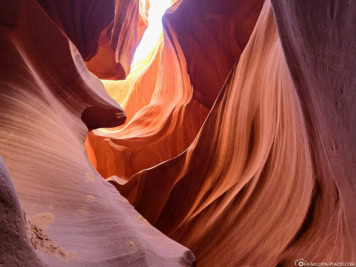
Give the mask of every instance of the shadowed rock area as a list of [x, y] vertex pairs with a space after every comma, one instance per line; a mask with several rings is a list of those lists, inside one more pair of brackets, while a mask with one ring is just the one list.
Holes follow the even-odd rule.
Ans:
[[24, 217], [24, 214], [20, 205], [8, 171], [1, 157], [0, 158], [0, 225], [0, 238], [1, 242], [0, 251], [0, 266], [44, 266], [36, 255], [34, 250], [30, 243], [26, 230], [26, 221]]

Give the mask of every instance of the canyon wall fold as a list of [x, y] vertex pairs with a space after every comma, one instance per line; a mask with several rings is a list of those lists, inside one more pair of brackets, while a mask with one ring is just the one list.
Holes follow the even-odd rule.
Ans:
[[[330, 71], [331, 62], [324, 59], [337, 60], [330, 54], [323, 54], [324, 65], [320, 66], [314, 54], [318, 46], [336, 40], [344, 41], [345, 32], [338, 32], [338, 38], [332, 34], [320, 39], [315, 34], [316, 47], [309, 38], [304, 50], [296, 45], [303, 47], [303, 35], [310, 30], [298, 24], [303, 4], [290, 4], [280, 1], [274, 1], [279, 31], [283, 34], [280, 39], [270, 2], [266, 1], [253, 32], [236, 68], [231, 74], [196, 138], [185, 152], [152, 168], [144, 170], [131, 177], [127, 183], [111, 181], [147, 220], [170, 237], [191, 248], [201, 266], [291, 266], [298, 258], [304, 258], [311, 262], [352, 262], [355, 258], [355, 227], [354, 220], [355, 210], [352, 206], [355, 200], [352, 161], [341, 162], [352, 150], [343, 150], [339, 154], [340, 160], [335, 164], [339, 170], [349, 171], [349, 176], [341, 173], [335, 178], [323, 140], [331, 130], [319, 129], [318, 123], [330, 119], [326, 115], [336, 110], [320, 100], [328, 98], [320, 94], [329, 88], [334, 98], [336, 88], [331, 76], [319, 83]], [[351, 125], [344, 124], [351, 127], [343, 136], [335, 131], [333, 146], [345, 145], [344, 138], [351, 138], [353, 131]], [[339, 79], [339, 88], [354, 87], [354, 79], [350, 72], [347, 83]], [[315, 60], [315, 66], [304, 67], [302, 63], [307, 57], [304, 51], [310, 52], [309, 56]], [[351, 55], [354, 42], [352, 36], [345, 41], [348, 47]], [[334, 12], [343, 12], [339, 5], [332, 7], [331, 0], [328, 7]], [[340, 15], [347, 31], [346, 20], [351, 24], [352, 16], [345, 18]], [[337, 69], [352, 70], [352, 64], [347, 63], [346, 69], [341, 65]], [[312, 79], [312, 84], [299, 84]], [[310, 79], [313, 70], [317, 78]], [[310, 21], [317, 16], [311, 12]], [[320, 118], [316, 117], [314, 108], [318, 111]], [[352, 107], [346, 106], [343, 114]], [[352, 111], [347, 119], [352, 120]]]
[[0, 266], [200, 266], [204, 267], [237, 266], [294, 266], [299, 259], [317, 263], [356, 262], [356, 143], [353, 138], [356, 131], [356, 75], [356, 2], [351, 0], [308, 1], [304, 0], [176, 0], [163, 17], [163, 34], [146, 59], [131, 67], [134, 53], [148, 25], [149, 0], [3, 0], [0, 6]]
[[181, 47], [187, 62], [188, 71], [192, 85], [194, 89], [194, 98], [208, 108], [211, 108], [227, 77], [235, 63], [239, 58], [249, 39], [262, 7], [264, 0], [228, 0], [224, 1], [214, 0], [203, 1], [195, 0], [182, 0], [176, 2], [174, 6], [166, 13], [165, 18], [169, 21]]
[[315, 168], [316, 185], [313, 197], [314, 205], [310, 207], [308, 218], [296, 239], [281, 256], [284, 263], [292, 264], [291, 260], [286, 260], [293, 255], [306, 255], [303, 257], [316, 261], [355, 261], [356, 253], [356, 210], [355, 206], [356, 198], [356, 163], [355, 159], [356, 145], [353, 137], [356, 131], [355, 108], [356, 32], [355, 26], [356, 16], [356, 3], [352, 1], [284, 1], [272, 0], [273, 7], [281, 41], [289, 68], [293, 78], [306, 120], [306, 127], [309, 141], [312, 145], [312, 157]]
[[[106, 82], [109, 87], [108, 91], [115, 97], [115, 91], [119, 92], [129, 89], [130, 96], [134, 96], [125, 105], [130, 105], [136, 113], [122, 129], [104, 130], [99, 129], [88, 135], [88, 141], [93, 149], [89, 153], [96, 163], [98, 171], [103, 177], [118, 176], [124, 179], [128, 179], [136, 173], [144, 169], [149, 168], [174, 157], [181, 153], [189, 146], [199, 130], [206, 117], [208, 110], [197, 101], [193, 99], [193, 90], [187, 70], [185, 58], [175, 34], [170, 25], [169, 21], [164, 18], [165, 31], [164, 32], [162, 49], [158, 44], [157, 48], [162, 50], [154, 52], [148, 59], [150, 65], [135, 77], [124, 82], [115, 84]], [[148, 95], [149, 102], [138, 103], [143, 95]], [[147, 72], [152, 72], [152, 79], [142, 80]], [[160, 61], [158, 71], [154, 71], [156, 59]], [[135, 94], [139, 94], [138, 101]]]
[[[140, 7], [140, 0], [115, 0], [115, 17], [111, 24], [103, 31], [101, 33], [99, 40], [99, 49], [96, 55], [87, 62], [88, 69], [98, 77], [101, 79], [120, 80], [125, 79], [129, 74], [132, 61], [136, 47], [138, 44], [147, 25], [145, 17], [145, 9]], [[102, 4], [101, 2], [96, 1], [97, 3]]]
[[86, 62], [89, 70], [101, 79], [125, 79], [128, 75], [130, 71], [130, 67], [134, 52], [147, 26], [147, 10], [150, 4], [139, 0], [130, 1], [128, 0], [106, 0], [102, 1], [90, 0], [79, 1], [67, 0], [57, 0], [51, 1], [37, 0], [43, 9], [48, 15], [73, 43], [77, 48]]
[[[1, 261], [8, 267], [15, 263], [14, 258], [19, 256], [18, 263], [22, 266], [40, 266], [41, 262], [46, 266], [130, 266], [193, 266], [195, 261], [193, 254], [186, 248], [165, 236], [149, 224], [119, 193], [115, 188], [101, 177], [90, 163], [85, 152], [84, 144], [89, 128], [118, 126], [125, 120], [125, 113], [117, 103], [108, 95], [99, 79], [89, 72], [78, 50], [68, 38], [67, 33], [46, 14], [36, 0], [17, 1], [1, 1], [0, 8], [1, 17], [0, 23], [0, 153], [10, 173], [21, 205], [26, 214], [26, 222], [16, 199], [9, 176], [1, 163], [1, 192], [5, 192], [1, 197], [0, 209], [6, 212], [6, 218], [1, 212], [1, 236], [6, 235], [0, 246], [8, 246], [1, 253]], [[24, 236], [24, 224], [28, 237]]]
[[[126, 180], [141, 170], [155, 166], [180, 154], [191, 144], [206, 117], [208, 110], [212, 105], [234, 64], [239, 58], [250, 36], [264, 1], [257, 1], [240, 1], [236, 3], [231, 1], [220, 3], [216, 1], [201, 2], [197, 1], [176, 1], [164, 16], [164, 32], [162, 52], [154, 51], [147, 60], [149, 67], [132, 72], [125, 82], [104, 82], [106, 88], [112, 97], [124, 106], [128, 113], [128, 122], [124, 127], [110, 132], [98, 130], [88, 136], [87, 150], [92, 162], [102, 176], [107, 177], [115, 175]], [[154, 69], [159, 62], [158, 72]], [[230, 40], [225, 42], [221, 40]]]

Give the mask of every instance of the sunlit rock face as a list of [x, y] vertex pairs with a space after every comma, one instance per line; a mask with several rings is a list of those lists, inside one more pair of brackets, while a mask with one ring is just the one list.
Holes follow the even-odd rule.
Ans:
[[314, 263], [356, 263], [356, 229], [355, 134], [356, 38], [356, 2], [345, 0], [334, 1], [262, 0], [207, 1], [187, 0], [174, 1], [163, 17], [163, 32], [155, 47], [144, 60], [132, 66], [135, 51], [148, 25], [149, 1], [134, 0], [74, 1], [13, 0], [0, 2], [0, 155], [4, 158], [0, 162], [0, 265], [9, 266], [292, 266], [300, 259]]
[[[127, 125], [123, 128], [109, 132], [97, 130], [94, 135], [90, 135], [86, 146], [94, 148], [89, 153], [93, 163], [104, 177], [115, 175], [127, 179], [137, 172], [154, 166], [180, 154], [191, 144], [206, 117], [208, 111], [207, 107], [211, 107], [233, 66], [239, 58], [249, 38], [262, 6], [263, 1], [241, 1], [236, 4], [229, 2], [220, 5], [212, 1], [203, 4], [197, 1], [178, 1], [167, 12], [163, 19], [164, 26], [163, 47], [158, 46], [146, 60], [147, 67], [138, 69], [135, 73], [124, 82], [113, 83], [105, 82], [106, 87], [111, 96], [124, 106], [129, 113]], [[160, 68], [155, 72], [157, 59], [160, 61]], [[230, 42], [222, 42], [225, 38]]]

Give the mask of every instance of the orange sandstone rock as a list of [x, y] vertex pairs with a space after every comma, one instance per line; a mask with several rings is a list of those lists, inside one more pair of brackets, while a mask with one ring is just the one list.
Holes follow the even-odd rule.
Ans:
[[192, 266], [195, 261], [193, 254], [186, 248], [165, 236], [148, 223], [142, 221], [141, 216], [119, 193], [116, 189], [102, 178], [90, 163], [85, 152], [84, 143], [89, 128], [115, 126], [121, 124], [125, 114], [120, 106], [108, 95], [99, 79], [89, 72], [79, 52], [63, 30], [54, 23], [35, 0], [16, 0], [0, 2], [0, 153], [9, 170], [19, 201], [29, 220], [27, 238], [25, 234], [23, 216], [10, 182], [9, 176], [6, 172], [4, 181], [4, 165], [0, 162], [1, 193], [0, 212], [0, 265], [9, 266], [56, 266], [165, 266]]

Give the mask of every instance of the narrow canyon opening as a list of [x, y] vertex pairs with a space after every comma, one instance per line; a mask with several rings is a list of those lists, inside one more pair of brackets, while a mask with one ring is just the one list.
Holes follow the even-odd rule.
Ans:
[[0, 7], [0, 266], [191, 266], [214, 267], [237, 266], [305, 266], [335, 263], [339, 266], [355, 266], [356, 256], [356, 181], [355, 105], [356, 35], [356, 1], [242, 0], [2, 0]]
[[[137, 47], [132, 61], [131, 66], [133, 66], [145, 60], [154, 49], [159, 42], [160, 37], [163, 33], [162, 18], [167, 9], [171, 7], [172, 3], [172, 0], [150, 0], [148, 1], [141, 1], [140, 3], [141, 13], [146, 12], [148, 13], [147, 17], [147, 21], [148, 25]], [[148, 4], [148, 12], [146, 11]]]

